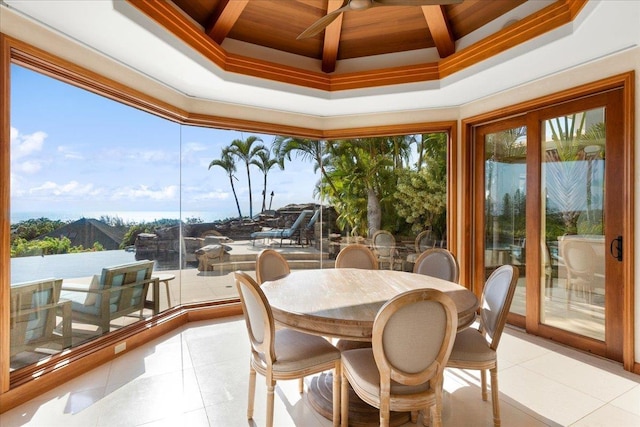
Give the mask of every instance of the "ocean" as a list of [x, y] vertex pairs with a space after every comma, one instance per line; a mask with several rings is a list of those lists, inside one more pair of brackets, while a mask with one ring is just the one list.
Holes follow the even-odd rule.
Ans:
[[87, 218], [100, 219], [102, 216], [122, 219], [125, 223], [136, 222], [134, 223], [146, 222], [150, 222], [161, 219], [181, 219], [186, 220], [190, 218], [198, 218], [204, 222], [212, 222], [236, 216], [238, 212], [196, 211], [135, 211], [93, 212], [89, 211], [85, 212], [60, 212], [42, 211], [16, 212], [12, 211], [10, 215], [10, 220], [12, 224], [31, 219], [46, 218], [53, 220], [74, 221], [83, 218]]

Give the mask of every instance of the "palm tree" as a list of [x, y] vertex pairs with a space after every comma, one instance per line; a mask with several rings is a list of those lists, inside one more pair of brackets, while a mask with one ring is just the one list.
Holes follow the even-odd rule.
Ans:
[[245, 163], [247, 174], [249, 193], [249, 200], [250, 218], [253, 218], [252, 203], [252, 190], [250, 174], [250, 169], [249, 169], [251, 162], [259, 152], [267, 150], [265, 146], [261, 144], [254, 146], [255, 142], [262, 142], [261, 138], [254, 136], [249, 136], [246, 140], [239, 139], [233, 140], [228, 148], [230, 154], [240, 159]]
[[230, 181], [231, 186], [237, 207], [238, 213], [239, 218], [243, 218], [242, 217], [241, 211], [237, 195], [235, 189], [233, 180], [238, 178], [234, 174], [236, 171], [236, 167], [235, 162], [233, 156], [230, 154], [228, 146], [227, 148], [222, 149], [221, 158], [211, 161], [209, 168], [210, 169], [214, 166], [218, 166], [222, 168], [226, 171]]
[[327, 173], [325, 166], [328, 162], [329, 154], [327, 153], [325, 141], [300, 138], [285, 136], [277, 136], [274, 140], [273, 149], [277, 158], [291, 160], [291, 154], [295, 153], [296, 157], [300, 157], [305, 160], [310, 160], [315, 162], [314, 167], [314, 171], [320, 170], [322, 176], [331, 189], [333, 194], [339, 198], [339, 193], [330, 177]]
[[283, 159], [279, 159], [271, 157], [271, 152], [266, 150], [260, 151], [255, 155], [258, 157], [250, 162], [261, 170], [263, 174], [263, 178], [262, 205], [261, 211], [264, 212], [266, 208], [267, 177], [268, 173], [274, 166], [278, 165], [282, 171], [284, 167]]

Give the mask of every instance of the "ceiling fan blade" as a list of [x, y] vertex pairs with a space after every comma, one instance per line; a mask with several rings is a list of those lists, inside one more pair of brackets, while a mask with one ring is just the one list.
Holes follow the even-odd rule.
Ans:
[[421, 6], [438, 5], [442, 5], [455, 4], [462, 3], [463, 0], [373, 0], [375, 4], [382, 6]]
[[337, 18], [345, 11], [350, 9], [348, 5], [346, 5], [329, 13], [315, 22], [297, 37], [298, 40], [314, 36], [323, 30]]

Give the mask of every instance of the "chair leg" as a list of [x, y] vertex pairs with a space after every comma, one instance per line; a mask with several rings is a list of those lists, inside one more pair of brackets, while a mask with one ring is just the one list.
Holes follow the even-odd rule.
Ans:
[[256, 377], [256, 372], [251, 365], [250, 367], [249, 380], [248, 404], [247, 415], [248, 419], [253, 419], [254, 403], [255, 399]]
[[497, 365], [490, 369], [491, 381], [492, 402], [493, 410], [493, 415], [494, 427], [499, 427], [500, 425], [499, 395], [498, 388]]
[[341, 391], [340, 395], [341, 409], [341, 417], [340, 415], [341, 423], [341, 427], [348, 427], [349, 409], [349, 392], [348, 387], [349, 383], [341, 367]]
[[481, 369], [481, 386], [482, 400], [486, 402], [488, 398], [487, 389], [486, 369]]
[[443, 399], [442, 384], [440, 384], [440, 388], [436, 391], [435, 396], [435, 405], [432, 405], [430, 409], [432, 422], [431, 425], [434, 427], [441, 427], [442, 423], [442, 411]]
[[267, 405], [266, 426], [268, 427], [273, 427], [274, 409], [274, 391], [276, 382], [272, 380], [271, 382], [267, 381]]
[[338, 427], [340, 424], [341, 400], [339, 397], [341, 389], [341, 362], [337, 361], [335, 365], [333, 379], [333, 426]]
[[299, 385], [298, 383], [299, 388], [299, 392], [301, 395], [304, 391], [304, 377], [300, 377], [302, 378], [299, 378]]

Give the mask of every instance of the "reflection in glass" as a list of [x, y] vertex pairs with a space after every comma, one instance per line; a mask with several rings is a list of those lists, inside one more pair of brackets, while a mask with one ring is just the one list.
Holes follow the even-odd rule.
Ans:
[[520, 276], [510, 311], [525, 315], [526, 239], [526, 213], [525, 209], [526, 191], [526, 127], [517, 127], [485, 136], [485, 254], [484, 260], [485, 270], [485, 279], [498, 266], [510, 263], [520, 267]]
[[562, 329], [604, 341], [604, 216], [603, 204], [604, 198], [605, 135], [604, 108], [597, 109], [546, 120], [543, 124], [542, 207], [544, 246], [548, 249], [550, 266], [544, 266], [551, 277], [545, 276], [544, 285], [546, 296], [542, 302], [542, 322]]

